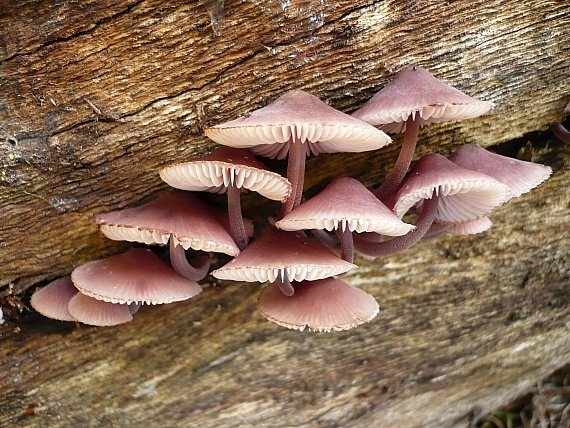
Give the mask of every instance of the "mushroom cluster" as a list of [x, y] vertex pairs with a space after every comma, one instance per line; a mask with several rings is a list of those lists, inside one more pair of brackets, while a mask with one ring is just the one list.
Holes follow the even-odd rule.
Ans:
[[[446, 232], [458, 234], [480, 233], [492, 226], [488, 215], [501, 204], [534, 188], [551, 175], [551, 168], [498, 155], [473, 145], [463, 145], [448, 158], [435, 154], [425, 155], [410, 168], [420, 126], [436, 122], [474, 118], [491, 110], [493, 103], [477, 100], [440, 81], [418, 65], [403, 69], [394, 80], [351, 116], [334, 109], [316, 97], [300, 90], [289, 91], [268, 105], [235, 120], [206, 129], [204, 134], [222, 146], [204, 158], [167, 166], [158, 173], [174, 189], [141, 206], [94, 216], [99, 229], [110, 239], [170, 246], [170, 266], [146, 248], [134, 248], [125, 253], [77, 266], [70, 277], [60, 278], [33, 294], [31, 304], [40, 313], [54, 319], [106, 326], [129, 322], [141, 304], [164, 304], [188, 299], [203, 291], [198, 283], [209, 274], [212, 251], [234, 257], [228, 263], [210, 272], [213, 277], [224, 280], [269, 283], [260, 292], [258, 303], [261, 314], [270, 321], [291, 329], [325, 331], [349, 329], [373, 319], [379, 313], [379, 305], [371, 295], [336, 278], [357, 266], [352, 262], [355, 254], [370, 259], [402, 252], [424, 238], [432, 238]], [[306, 156], [322, 153], [372, 151], [392, 142], [386, 132], [405, 132], [403, 146], [394, 168], [383, 183], [372, 191], [352, 177], [336, 177], [317, 195], [303, 202], [303, 188]], [[240, 197], [243, 191], [252, 191], [282, 204], [275, 217], [260, 221], [256, 231], [242, 216]], [[227, 192], [227, 213], [220, 212], [190, 192]], [[288, 160], [287, 179], [265, 167], [255, 155]], [[401, 220], [408, 211], [416, 215], [415, 225]]]

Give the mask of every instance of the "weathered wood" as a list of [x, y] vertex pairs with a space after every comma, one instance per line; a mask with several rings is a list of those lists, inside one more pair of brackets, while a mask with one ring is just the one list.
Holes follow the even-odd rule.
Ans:
[[[290, 88], [306, 89], [346, 112], [357, 108], [404, 65], [417, 62], [469, 94], [498, 103], [494, 113], [476, 120], [424, 128], [418, 153], [448, 151], [465, 141], [487, 146], [541, 130], [560, 119], [570, 88], [567, 76], [570, 53], [569, 9], [565, 1], [515, 2], [511, 0], [463, 2], [338, 1], [333, 3], [226, 0], [225, 18], [215, 36], [202, 2], [168, 5], [158, 1], [84, 2], [80, 6], [47, 1], [0, 4], [0, 293], [8, 300], [38, 281], [67, 273], [76, 265], [120, 250], [123, 246], [104, 239], [93, 225], [92, 214], [142, 202], [167, 187], [157, 177], [159, 167], [204, 153], [214, 146], [202, 136], [202, 127], [227, 120], [261, 106]], [[378, 297], [384, 311], [376, 321], [355, 331], [330, 335], [289, 332], [265, 322], [255, 310], [256, 284], [220, 284], [188, 302], [144, 309], [130, 325], [108, 329], [66, 327], [36, 316], [24, 323], [12, 320], [0, 327], [0, 427], [18, 422], [24, 426], [179, 425], [208, 426], [464, 426], [469, 415], [497, 406], [570, 359], [569, 239], [568, 148], [540, 136], [517, 154], [554, 167], [555, 175], [535, 191], [506, 205], [493, 218], [495, 227], [483, 235], [428, 240], [403, 255], [367, 264], [347, 278]], [[307, 189], [314, 191], [333, 175], [348, 174], [373, 184], [394, 163], [398, 143], [372, 154], [320, 156], [308, 161]], [[251, 195], [246, 204], [251, 216], [266, 208], [266, 202]], [[513, 155], [522, 144], [511, 143]]]

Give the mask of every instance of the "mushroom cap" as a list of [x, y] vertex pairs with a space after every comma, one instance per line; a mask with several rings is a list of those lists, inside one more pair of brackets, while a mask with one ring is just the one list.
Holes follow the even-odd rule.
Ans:
[[71, 275], [72, 282], [80, 292], [95, 299], [113, 303], [129, 304], [133, 302], [139, 302], [149, 304], [164, 304], [188, 299], [200, 293], [202, 289], [197, 283], [188, 280], [179, 275], [150, 250], [141, 248], [134, 248], [125, 253], [98, 260], [89, 262], [75, 269]]
[[220, 147], [211, 154], [198, 160], [171, 165], [160, 170], [160, 178], [174, 188], [190, 191], [206, 191], [216, 193], [221, 193], [226, 190], [228, 186], [235, 184], [237, 187], [257, 192], [268, 199], [280, 201], [286, 200], [291, 192], [291, 185], [287, 179], [278, 174], [267, 169], [262, 163], [257, 160], [249, 150], [226, 147]]
[[272, 229], [251, 244], [236, 257], [224, 266], [212, 272], [214, 278], [229, 280], [253, 282], [273, 282], [278, 278], [286, 278], [291, 281], [317, 280], [346, 272], [357, 266], [339, 258], [330, 250], [322, 244], [308, 239], [296, 233], [279, 231]]
[[392, 133], [405, 131], [405, 123], [408, 118], [417, 114], [420, 116], [420, 125], [455, 120], [460, 120], [474, 118], [486, 113], [495, 105], [491, 102], [482, 101], [467, 95], [455, 88], [435, 78], [429, 71], [419, 66], [409, 66], [400, 71], [395, 78], [352, 115], [375, 126], [383, 125], [382, 130]]
[[460, 222], [473, 220], [486, 215], [510, 198], [510, 189], [500, 182], [484, 174], [463, 168], [453, 163], [443, 156], [436, 154], [431, 154], [423, 157], [418, 161], [409, 173], [396, 197], [394, 212], [401, 217], [412, 207], [425, 199], [430, 199], [434, 193], [441, 195], [434, 222]]
[[176, 245], [182, 245], [184, 249], [190, 248], [210, 252], [220, 252], [233, 256], [239, 253], [239, 249], [228, 232], [219, 222], [216, 213], [193, 195], [180, 191], [172, 191], [163, 194], [153, 201], [135, 208], [129, 208], [104, 214], [95, 214], [95, 220], [104, 234], [110, 239], [151, 244], [167, 244], [171, 233], [174, 237]]
[[116, 304], [98, 300], [79, 293], [77, 293], [69, 302], [68, 308], [70, 312], [76, 320], [85, 324], [96, 326], [113, 326], [129, 322], [133, 320], [129, 305], [123, 304]]
[[295, 285], [295, 293], [289, 297], [285, 296], [280, 290], [277, 284], [270, 285], [262, 290], [258, 302], [259, 308], [263, 316], [270, 321], [285, 327], [302, 331], [306, 328], [315, 331], [348, 330], [373, 319], [379, 312], [379, 305], [371, 295], [358, 288], [351, 286], [336, 278], [329, 278], [315, 281], [305, 281]]
[[240, 148], [250, 148], [254, 153], [268, 157], [282, 159], [287, 157], [290, 142], [293, 138], [302, 143], [307, 143], [306, 148], [307, 156], [311, 153], [360, 152], [378, 149], [390, 143], [390, 137], [372, 126], [331, 107], [312, 94], [299, 90], [294, 90], [286, 93], [270, 104], [240, 118], [205, 129], [205, 135], [220, 144]]
[[317, 195], [299, 206], [275, 224], [280, 229], [289, 231], [311, 229], [325, 229], [330, 231], [340, 228], [344, 231], [346, 228], [352, 232], [375, 232], [390, 236], [403, 236], [415, 227], [405, 223], [380, 201], [361, 183], [356, 179], [348, 177], [340, 177], [335, 179]]
[[68, 303], [78, 292], [71, 280], [70, 276], [67, 276], [54, 280], [44, 287], [38, 290], [32, 295], [30, 303], [35, 310], [46, 317], [62, 321], [75, 321], [75, 318], [68, 312]]
[[453, 223], [446, 231], [453, 234], [462, 235], [479, 234], [491, 228], [492, 224], [491, 220], [486, 216], [484, 216], [477, 219], [465, 222]]
[[464, 168], [486, 174], [508, 186], [511, 190], [511, 197], [517, 197], [529, 191], [544, 181], [553, 173], [550, 167], [543, 165], [511, 158], [493, 153], [481, 147], [471, 144], [467, 144], [458, 148], [449, 158], [454, 163]]

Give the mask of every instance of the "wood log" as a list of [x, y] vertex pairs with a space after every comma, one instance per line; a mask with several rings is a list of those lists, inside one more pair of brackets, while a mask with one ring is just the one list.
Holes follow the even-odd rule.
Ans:
[[[157, 0], [61, 2], [46, 0], [38, 2], [0, 2], [0, 292], [2, 309], [27, 304], [22, 293], [32, 285], [70, 272], [76, 265], [123, 250], [126, 246], [104, 239], [92, 221], [93, 214], [139, 204], [166, 189], [156, 173], [162, 166], [209, 152], [215, 145], [202, 136], [203, 128], [263, 106], [288, 89], [305, 89], [345, 112], [355, 110], [405, 65], [417, 63], [467, 93], [498, 104], [492, 113], [475, 120], [423, 128], [417, 156], [434, 150], [445, 154], [461, 144], [500, 145], [499, 149], [554, 167], [554, 176], [534, 191], [509, 203], [493, 217], [494, 228], [482, 235], [425, 241], [405, 254], [363, 265], [346, 279], [378, 298], [384, 311], [375, 322], [352, 331], [327, 335], [290, 332], [267, 323], [255, 312], [255, 284], [217, 284], [189, 302], [144, 309], [130, 325], [107, 329], [66, 326], [37, 317], [1, 325], [0, 426], [19, 423], [25, 426], [131, 425], [262, 426], [465, 426], [469, 419], [511, 398], [570, 359], [570, 312], [568, 256], [569, 156], [567, 147], [540, 133], [559, 120], [569, 92], [570, 24], [565, 1], [516, 2], [512, 0], [463, 2], [375, 1], [352, 2], [227, 0], [222, 13], [220, 1], [166, 4]], [[394, 162], [400, 144], [397, 137], [392, 146], [374, 153], [320, 156], [309, 160], [306, 185], [309, 195], [334, 176], [345, 174], [376, 184]], [[253, 217], [268, 209], [266, 201], [250, 197], [245, 211]]]

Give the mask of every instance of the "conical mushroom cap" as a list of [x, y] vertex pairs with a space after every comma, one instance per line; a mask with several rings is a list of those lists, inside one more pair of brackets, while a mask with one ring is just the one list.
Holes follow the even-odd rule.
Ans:
[[270, 285], [262, 290], [258, 302], [261, 313], [270, 321], [282, 326], [292, 329], [302, 330], [307, 329], [317, 331], [347, 330], [372, 320], [379, 312], [379, 305], [371, 295], [336, 278], [328, 278], [323, 280], [313, 281], [306, 281], [295, 285], [295, 293], [289, 297], [285, 296], [280, 290], [277, 284]]
[[214, 278], [238, 281], [259, 282], [273, 282], [278, 278], [286, 278], [290, 281], [316, 280], [340, 274], [356, 267], [357, 266], [339, 258], [330, 250], [321, 244], [306, 238], [296, 233], [279, 231], [272, 229], [250, 245], [231, 261], [222, 267], [212, 272]]
[[221, 252], [232, 256], [238, 254], [239, 250], [227, 230], [219, 223], [218, 218], [214, 211], [192, 195], [179, 191], [172, 191], [164, 194], [152, 201], [141, 206], [103, 214], [96, 214], [95, 219], [101, 230], [108, 238], [148, 244], [167, 244], [172, 233], [177, 245], [182, 245], [184, 249], [190, 248], [210, 252]]
[[464, 168], [486, 174], [506, 185], [511, 189], [511, 197], [517, 197], [529, 191], [544, 181], [551, 175], [552, 171], [550, 167], [539, 164], [519, 160], [496, 154], [476, 145], [470, 144], [466, 144], [457, 149], [449, 158], [454, 163]]
[[312, 229], [325, 229], [329, 231], [341, 228], [344, 232], [346, 228], [352, 232], [374, 232], [390, 236], [397, 236], [404, 235], [415, 227], [403, 222], [356, 179], [348, 177], [339, 177], [334, 180], [317, 195], [299, 206], [275, 224], [280, 229], [290, 231]]
[[240, 118], [206, 129], [204, 134], [218, 143], [227, 146], [242, 148], [250, 148], [254, 153], [268, 157], [282, 159], [286, 158], [289, 150], [289, 143], [294, 139], [306, 144], [307, 154], [343, 152], [359, 152], [375, 150], [389, 144], [391, 140], [387, 135], [366, 123], [332, 108], [315, 96], [300, 90], [293, 90], [283, 95], [268, 105]]
[[78, 291], [74, 286], [69, 275], [53, 281], [33, 294], [30, 302], [32, 307], [38, 312], [46, 317], [62, 321], [75, 321], [75, 318], [68, 312], [68, 304], [72, 297], [76, 295]]
[[287, 179], [278, 174], [267, 169], [262, 163], [257, 160], [249, 150], [226, 147], [220, 147], [211, 154], [195, 161], [180, 163], [163, 168], [160, 172], [161, 178], [172, 187], [189, 191], [205, 191], [217, 193], [223, 193], [229, 185], [234, 185], [239, 188], [254, 191], [271, 200], [284, 201], [291, 192], [291, 185]]
[[85, 324], [96, 326], [114, 326], [132, 321], [133, 317], [128, 304], [115, 304], [102, 301], [86, 296], [78, 292], [70, 301], [68, 307], [70, 312], [76, 320]]
[[86, 263], [73, 271], [71, 277], [74, 285], [80, 292], [95, 299], [113, 303], [124, 303], [141, 302], [147, 304], [164, 304], [188, 299], [200, 293], [202, 289], [197, 283], [187, 280], [175, 272], [157, 256], [148, 249], [136, 248], [122, 254]]
[[460, 222], [473, 220], [486, 215], [510, 198], [510, 189], [500, 182], [484, 174], [460, 167], [441, 155], [431, 154], [421, 158], [409, 173], [397, 195], [394, 211], [401, 218], [411, 207], [425, 199], [430, 199], [434, 193], [441, 195], [435, 219], [436, 222]]
[[352, 115], [375, 126], [381, 126], [384, 131], [392, 133], [401, 132], [405, 129], [405, 122], [411, 116], [420, 115], [420, 125], [439, 122], [468, 119], [477, 117], [487, 112], [495, 105], [491, 102], [482, 101], [467, 95], [455, 88], [437, 79], [423, 67], [417, 66], [410, 66], [400, 71], [394, 79]]

